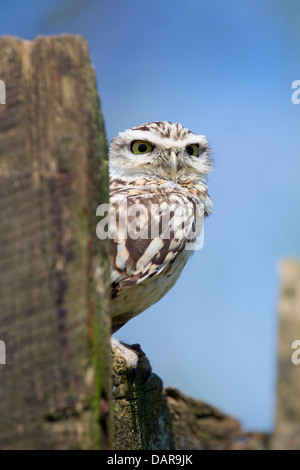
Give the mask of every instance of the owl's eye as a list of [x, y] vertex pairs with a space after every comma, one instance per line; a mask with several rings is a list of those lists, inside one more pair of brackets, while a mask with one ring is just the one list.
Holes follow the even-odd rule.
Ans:
[[133, 141], [131, 145], [131, 151], [135, 154], [146, 154], [152, 151], [153, 149], [153, 147], [149, 142], [140, 140], [135, 140], [137, 141]]
[[199, 156], [199, 145], [197, 144], [192, 144], [186, 147], [186, 149], [187, 153], [191, 156]]

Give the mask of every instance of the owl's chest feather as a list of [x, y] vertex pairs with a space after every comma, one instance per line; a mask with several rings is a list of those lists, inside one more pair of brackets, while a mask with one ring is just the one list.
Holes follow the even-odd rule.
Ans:
[[123, 318], [127, 320], [139, 314], [161, 299], [175, 284], [179, 277], [192, 252], [182, 249], [176, 256], [162, 271], [149, 277], [141, 282], [127, 288], [121, 289], [116, 297], [112, 301], [112, 318], [113, 324], [117, 324], [122, 323]]
[[[195, 222], [195, 200], [179, 189], [175, 190], [170, 188], [162, 191], [146, 191], [136, 187], [128, 189], [120, 188], [111, 192], [111, 203], [117, 216], [111, 224], [112, 231], [110, 243], [111, 249], [112, 308], [112, 316], [113, 332], [118, 329], [131, 318], [142, 312], [161, 299], [173, 286], [179, 277], [192, 251], [186, 249], [187, 237]], [[121, 220], [125, 221], [126, 226], [130, 228], [139, 220], [139, 234], [146, 234], [146, 236], [130, 237], [120, 237], [119, 226]], [[146, 208], [143, 216], [133, 217], [131, 209], [137, 206]], [[153, 237], [154, 229], [164, 226], [164, 231]], [[176, 216], [178, 207], [183, 212], [181, 217]], [[162, 208], [162, 215], [158, 216], [157, 207]], [[185, 228], [181, 229], [183, 220]], [[122, 204], [125, 199], [126, 205]]]

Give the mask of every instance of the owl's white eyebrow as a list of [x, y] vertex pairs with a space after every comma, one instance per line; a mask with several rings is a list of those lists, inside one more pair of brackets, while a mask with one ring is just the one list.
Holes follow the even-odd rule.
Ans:
[[161, 137], [153, 133], [148, 131], [133, 130], [129, 130], [118, 134], [122, 137], [126, 137], [126, 140], [130, 143], [135, 140], [144, 140], [155, 146], [164, 148], [169, 147], [179, 147], [181, 148], [193, 144], [197, 144], [201, 146], [208, 145], [205, 135], [201, 135], [193, 134], [189, 135], [185, 138], [180, 140], [174, 140], [170, 138]]

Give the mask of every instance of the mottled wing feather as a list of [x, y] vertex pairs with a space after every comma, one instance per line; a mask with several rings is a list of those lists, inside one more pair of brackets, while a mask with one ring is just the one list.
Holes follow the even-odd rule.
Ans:
[[[142, 282], [146, 279], [160, 273], [169, 264], [184, 247], [187, 233], [194, 223], [194, 208], [192, 202], [178, 192], [170, 191], [163, 194], [146, 192], [137, 188], [125, 187], [121, 189], [112, 187], [110, 199], [112, 209], [110, 217], [115, 219], [111, 221], [110, 244], [112, 291], [112, 298], [116, 297], [120, 290]], [[181, 206], [184, 211], [184, 230], [181, 230], [181, 223], [178, 217], [174, 217], [175, 209]], [[124, 238], [124, 229], [128, 230]], [[136, 212], [136, 208], [141, 208], [141, 211]]]

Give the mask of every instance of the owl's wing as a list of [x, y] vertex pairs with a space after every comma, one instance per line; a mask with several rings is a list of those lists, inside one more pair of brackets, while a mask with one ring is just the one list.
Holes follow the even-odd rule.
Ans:
[[127, 187], [122, 189], [112, 189], [110, 196], [111, 211], [110, 216], [110, 245], [112, 296], [117, 296], [120, 289], [132, 286], [143, 281], [147, 278], [160, 273], [184, 248], [187, 237], [194, 223], [194, 210], [193, 203], [182, 195], [173, 191], [162, 195]]

